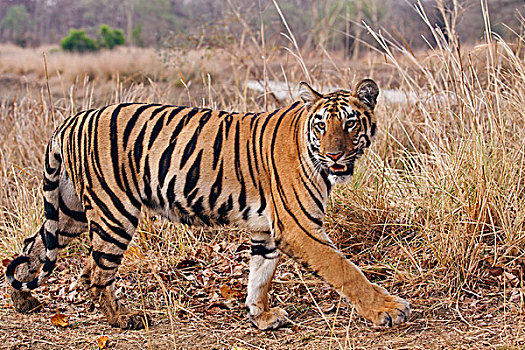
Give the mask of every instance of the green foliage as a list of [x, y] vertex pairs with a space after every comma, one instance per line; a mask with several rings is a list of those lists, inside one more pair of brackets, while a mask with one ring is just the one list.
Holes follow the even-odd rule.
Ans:
[[82, 30], [71, 29], [68, 35], [61, 40], [61, 46], [63, 50], [69, 51], [80, 52], [80, 53], [92, 51], [96, 51], [98, 48], [96, 42], [85, 34], [86, 33]]
[[144, 47], [144, 41], [142, 37], [142, 32], [143, 26], [142, 24], [138, 24], [137, 26], [132, 29], [132, 38], [133, 44], [140, 47]]
[[6, 14], [0, 23], [0, 28], [6, 30], [11, 30], [18, 34], [19, 34], [25, 29], [27, 24], [30, 20], [30, 16], [25, 6], [23, 5], [14, 5], [7, 10]]
[[97, 39], [99, 46], [105, 48], [112, 49], [116, 46], [125, 44], [125, 38], [124, 34], [122, 30], [116, 29], [111, 29], [108, 25], [102, 24], [99, 28], [98, 38]]
[[83, 53], [84, 52], [96, 51], [102, 48], [112, 49], [116, 46], [125, 44], [125, 40], [124, 33], [118, 29], [112, 29], [107, 25], [100, 25], [97, 41], [86, 35], [84, 30], [71, 29], [68, 35], [61, 40], [61, 46], [63, 50]]
[[31, 22], [31, 18], [29, 13], [24, 5], [15, 5], [10, 7], [7, 11], [5, 16], [0, 22], [0, 28], [6, 31], [12, 40], [17, 44], [21, 46], [26, 46], [26, 40], [25, 35], [29, 28]]

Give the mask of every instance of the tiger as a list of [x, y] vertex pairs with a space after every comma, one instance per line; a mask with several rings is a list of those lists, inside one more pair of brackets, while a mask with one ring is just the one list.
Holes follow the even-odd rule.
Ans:
[[151, 103], [120, 103], [81, 112], [66, 119], [52, 134], [45, 152], [43, 184], [44, 223], [34, 236], [25, 239], [21, 253], [6, 268], [14, 309], [22, 313], [40, 309], [42, 305], [31, 293], [49, 277], [56, 264], [58, 251], [84, 232], [89, 232], [90, 249], [79, 281], [111, 325], [125, 329], [141, 329], [152, 321], [148, 315], [130, 310], [115, 295], [115, 275], [139, 222], [141, 210], [145, 208], [175, 222], [199, 226], [233, 226], [250, 233], [251, 252], [245, 305], [251, 322], [260, 330], [277, 329], [290, 321], [284, 308], [270, 306], [268, 293], [280, 258], [283, 253], [307, 266], [355, 305], [358, 312], [375, 325], [390, 327], [408, 321], [411, 305], [404, 299], [391, 295], [382, 287], [369, 281], [361, 271], [338, 250], [323, 228], [328, 197], [334, 185], [349, 182], [356, 162], [370, 145], [376, 130], [375, 108], [380, 89], [372, 79], [363, 79], [351, 90], [336, 90], [322, 95], [307, 83], [300, 82], [298, 101], [270, 112], [243, 113]]

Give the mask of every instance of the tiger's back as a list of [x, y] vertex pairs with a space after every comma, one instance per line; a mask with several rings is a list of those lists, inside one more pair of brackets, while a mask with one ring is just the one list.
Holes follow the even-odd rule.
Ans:
[[[130, 221], [136, 227], [135, 218], [143, 205], [173, 220], [195, 225], [215, 225], [234, 224], [252, 230], [269, 230], [268, 205], [270, 189], [270, 169], [282, 166], [270, 155], [272, 137], [277, 123], [283, 124], [282, 131], [289, 143], [294, 130], [288, 126], [293, 111], [302, 107], [297, 103], [283, 110], [278, 110], [273, 113], [246, 114], [153, 104], [121, 104], [85, 112], [74, 117], [60, 128], [56, 136], [61, 139], [64, 162], [66, 169], [74, 184], [78, 195], [87, 206], [102, 210], [103, 206], [96, 203], [111, 203], [123, 221]], [[279, 141], [280, 157], [286, 156], [286, 150], [295, 149], [288, 144], [285, 150]], [[292, 158], [287, 165], [292, 169], [301, 165]], [[286, 166], [278, 171], [287, 172]]]

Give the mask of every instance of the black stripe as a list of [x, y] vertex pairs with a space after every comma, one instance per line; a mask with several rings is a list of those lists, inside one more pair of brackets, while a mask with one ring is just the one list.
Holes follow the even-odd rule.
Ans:
[[292, 187], [295, 197], [296, 200], [299, 205], [300, 208], [307, 218], [315, 224], [321, 227], [322, 227], [323, 224], [322, 219], [317, 218], [315, 217], [309, 212], [307, 210], [302, 204], [302, 203], [295, 189], [296, 188], [292, 186]]
[[101, 211], [104, 216], [113, 222], [118, 225], [121, 225], [121, 223], [113, 214], [113, 213], [107, 206], [96, 194], [90, 187], [86, 188], [87, 195], [88, 195], [90, 200], [92, 200], [97, 208]]
[[165, 149], [161, 156], [159, 163], [159, 187], [163, 187], [166, 177], [170, 169], [171, 160], [172, 156], [176, 143], [175, 141], [171, 142], [170, 142], [169, 146]]
[[[148, 150], [150, 150], [154, 142], [157, 138], [160, 133], [160, 132], [164, 126], [164, 119], [167, 113], [167, 110], [157, 121], [154, 126], [152, 130], [149, 134], [150, 137], [148, 145]], [[157, 109], [152, 115], [152, 116], [157, 113]]]
[[187, 198], [189, 193], [193, 189], [197, 189], [197, 185], [200, 175], [200, 165], [202, 157], [203, 152], [202, 148], [196, 158], [194, 162], [190, 168], [186, 176], [186, 179], [183, 191], [184, 196]]
[[234, 143], [234, 161], [235, 167], [234, 165], [236, 175], [241, 187], [238, 200], [239, 204], [239, 211], [242, 211], [246, 206], [246, 191], [244, 179], [241, 168], [240, 147], [240, 123], [241, 122], [237, 121], [235, 126]]
[[193, 200], [197, 195], [200, 189], [196, 188], [186, 197], [188, 205], [192, 206], [191, 205], [191, 204], [193, 201]]
[[[122, 118], [119, 117], [120, 112], [123, 107], [129, 106], [129, 104], [119, 104], [113, 111], [111, 116], [110, 123], [110, 128], [109, 132], [110, 140], [110, 153], [112, 161], [113, 170], [114, 178], [117, 184], [120, 189], [124, 190], [124, 189], [119, 168], [120, 161], [119, 156], [118, 137], [119, 133], [118, 120]], [[138, 116], [139, 115], [138, 110], [143, 110], [142, 108], [147, 106], [143, 106], [136, 111], [126, 125], [124, 132], [123, 139], [123, 145], [124, 149], [126, 148], [129, 135], [131, 132]]]
[[57, 234], [59, 236], [61, 236], [71, 238], [75, 238], [79, 236], [82, 232], [69, 232], [60, 230]]
[[[111, 254], [93, 250], [91, 254], [94, 260], [98, 267], [104, 270], [111, 270], [116, 269], [121, 262], [122, 261], [123, 255], [119, 254]], [[103, 259], [111, 263], [113, 263], [117, 265], [115, 266], [107, 266], [102, 263], [101, 259]]]
[[210, 209], [213, 210], [217, 200], [221, 193], [222, 189], [223, 167], [223, 162], [222, 160], [215, 181], [210, 189], [209, 200]]
[[43, 184], [43, 191], [47, 192], [56, 190], [58, 188], [60, 181], [59, 179], [58, 179], [54, 181], [50, 180], [44, 175]]
[[133, 145], [133, 153], [135, 164], [137, 169], [140, 169], [140, 161], [142, 157], [144, 137], [147, 129], [147, 123], [144, 123], [144, 124], [137, 137]]
[[193, 203], [192, 208], [193, 211], [196, 217], [197, 217], [201, 220], [204, 225], [208, 226], [212, 223], [211, 222], [210, 218], [206, 215], [203, 214], [204, 209], [202, 205], [203, 200], [203, 196], [201, 196]]
[[182, 111], [188, 108], [188, 107], [179, 106], [175, 108], [170, 112], [170, 113], [167, 120], [166, 125], [169, 125], [173, 118], [179, 114]]
[[27, 288], [31, 290], [33, 290], [39, 287], [40, 285], [38, 283], [38, 277], [34, 279], [27, 284]]
[[251, 255], [260, 255], [267, 259], [266, 255], [273, 253], [278, 249], [275, 247], [268, 249], [266, 246], [257, 244], [256, 245], [252, 244], [251, 247]]
[[[174, 150], [177, 142], [177, 138], [180, 133], [189, 120], [198, 110], [196, 109], [192, 109], [185, 115], [181, 119], [173, 131], [171, 136], [169, 145], [164, 151], [161, 156], [159, 163], [159, 185], [163, 188], [165, 179], [170, 169], [172, 156]], [[176, 110], [170, 114], [170, 119], [175, 111], [180, 112]], [[168, 120], [169, 125], [170, 120]]]
[[256, 137], [256, 133], [259, 122], [261, 119], [262, 118], [257, 118], [254, 125], [252, 132], [251, 143], [252, 143], [253, 163], [254, 161], [256, 171], [259, 172], [259, 167], [257, 155], [257, 151], [256, 142], [257, 138]]
[[[128, 244], [131, 239], [129, 240], [125, 243], [119, 241], [106, 232], [98, 223], [92, 221], [90, 224], [90, 233], [94, 233], [98, 235], [101, 239], [107, 242], [116, 246], [122, 250], [126, 250]], [[107, 222], [104, 223], [107, 225]]]
[[235, 126], [234, 141], [234, 164], [235, 164], [234, 168], [236, 176], [238, 181], [242, 181], [241, 180], [243, 176], [241, 170], [240, 148], [240, 123], [238, 120]]
[[55, 168], [51, 167], [50, 162], [50, 157], [52, 152], [51, 149], [51, 145], [52, 139], [51, 139], [48, 144], [46, 149], [45, 156], [45, 171], [49, 176], [50, 177], [55, 177], [52, 175], [57, 175], [56, 173], [60, 171], [60, 165]]
[[195, 150], [198, 138], [204, 126], [210, 118], [211, 114], [211, 110], [206, 110], [204, 114], [202, 114], [199, 120], [199, 124], [196, 129], [193, 135], [186, 145], [183, 152], [179, 169], [182, 169]]
[[227, 114], [225, 118], [224, 117], [225, 125], [225, 138], [227, 139], [228, 137], [230, 128], [233, 121], [233, 117], [232, 114]]
[[223, 134], [223, 125], [224, 121], [221, 121], [216, 136], [213, 147], [213, 161], [212, 166], [214, 171], [215, 170], [221, 155], [222, 148]]
[[174, 189], [176, 180], [176, 176], [173, 176], [169, 182], [167, 190], [167, 196], [170, 209], [171, 208], [173, 208], [173, 206], [176, 200], [175, 190]]
[[[132, 178], [131, 179], [132, 182], [136, 193], [140, 195], [140, 191], [137, 177], [138, 173], [133, 163], [132, 156], [131, 152], [129, 153], [128, 154], [128, 163], [130, 170], [128, 174], [127, 175]], [[131, 197], [135, 198], [134, 196]], [[126, 183], [127, 185], [127, 180]]]
[[151, 178], [151, 174], [149, 164], [149, 155], [147, 155], [145, 161], [145, 163], [143, 173], [143, 191], [145, 196], [146, 197], [141, 199], [147, 204], [147, 205], [152, 206], [153, 202], [152, 201], [152, 197]]
[[162, 190], [160, 186], [157, 186], [157, 194], [158, 204], [160, 208], [164, 208], [165, 204], [164, 197], [162, 193]]
[[[132, 181], [136, 180], [135, 175], [133, 172], [134, 167], [132, 163], [129, 163], [130, 171], [126, 171], [124, 161], [121, 165], [121, 169], [122, 173], [126, 175], [122, 177], [124, 188], [125, 188], [125, 192], [128, 198], [131, 202], [133, 206], [137, 207], [141, 207], [141, 202], [137, 199], [130, 186], [130, 182], [128, 181], [128, 177], [132, 176]], [[137, 187], [134, 185], [136, 190]], [[138, 193], [138, 190], [135, 192]]]
[[[5, 275], [9, 278], [14, 278], [14, 275], [17, 267], [23, 264], [28, 263], [30, 262], [30, 258], [27, 256], [22, 255], [13, 259], [9, 264], [6, 269]], [[21, 288], [21, 283], [19, 287], [15, 287], [14, 283], [12, 285], [14, 288], [19, 289]], [[16, 280], [12, 281], [16, 283]]]
[[61, 212], [77, 221], [85, 223], [87, 222], [87, 220], [85, 212], [81, 211], [76, 211], [69, 208], [67, 206], [63, 199], [61, 194], [59, 194], [59, 207]]
[[218, 210], [219, 216], [219, 223], [223, 224], [227, 224], [229, 221], [227, 217], [229, 213], [233, 208], [233, 200], [232, 195], [229, 195], [227, 202], [225, 202], [220, 206]]
[[243, 220], [247, 221], [249, 218], [249, 213], [251, 209], [250, 207], [247, 207], [242, 214], [242, 216]]
[[54, 233], [44, 230], [43, 239], [44, 237], [43, 242], [45, 246], [47, 251], [55, 250], [58, 246], [58, 240]]
[[[147, 109], [151, 107], [160, 106], [160, 104], [147, 104], [143, 105], [136, 109], [132, 116], [128, 120], [124, 129], [123, 138], [123, 148], [126, 149], [129, 138], [132, 131], [137, 121], [139, 116]], [[121, 108], [131, 105], [131, 102], [126, 104], [122, 104], [118, 105], [114, 111], [113, 116], [117, 116]], [[114, 121], [112, 120], [112, 124], [115, 122], [116, 126], [116, 120]]]
[[42, 271], [47, 275], [49, 275], [53, 270], [55, 266], [56, 262], [56, 261], [49, 260], [47, 257], [42, 268]]
[[104, 289], [111, 285], [115, 282], [115, 279], [113, 278], [109, 280], [106, 283], [102, 284], [91, 283], [90, 286], [90, 288]]
[[[105, 181], [105, 177], [101, 170], [101, 167], [99, 161], [100, 159], [98, 155], [98, 141], [97, 134], [95, 134], [94, 139], [95, 143], [92, 148], [93, 152], [92, 161], [95, 167], [95, 175], [103, 191], [109, 196], [114, 208], [118, 210], [120, 214], [127, 218], [130, 223], [135, 227], [138, 225], [138, 217], [134, 215], [127, 211], [122, 202], [118, 197], [112, 190]], [[107, 207], [93, 191], [91, 186], [86, 188], [90, 195], [97, 203], [100, 208], [102, 206], [106, 209], [104, 215], [109, 218], [116, 223], [119, 223], [110, 212]], [[114, 168], [116, 168], [118, 173], [118, 164], [113, 164]], [[134, 207], [140, 211], [140, 207]], [[87, 172], [86, 176], [90, 176]]]
[[[304, 180], [302, 175], [301, 173], [300, 178], [301, 182], [304, 187], [305, 188], [306, 188], [311, 198], [315, 203], [319, 210], [321, 210], [324, 214], [325, 212], [325, 208], [322, 202], [317, 198], [308, 185]], [[314, 187], [317, 189], [317, 188], [315, 185]]]
[[262, 214], [265, 209], [267, 204], [263, 189], [261, 184], [259, 184], [259, 192], [261, 204], [257, 212], [259, 215], [263, 215]]
[[253, 173], [252, 161], [250, 153], [250, 142], [249, 138], [246, 142], [246, 150], [247, 162], [246, 162], [249, 172], [252, 183], [256, 188], [257, 186], [257, 182], [255, 178], [254, 171]]
[[180, 202], [176, 201], [174, 201], [173, 204], [175, 208], [179, 211], [182, 216], [185, 216], [190, 214], [189, 211], [184, 208]]
[[48, 202], [45, 197], [44, 200], [44, 210], [45, 218], [49, 220], [58, 221], [59, 219], [59, 213], [57, 208], [55, 208], [53, 204]]

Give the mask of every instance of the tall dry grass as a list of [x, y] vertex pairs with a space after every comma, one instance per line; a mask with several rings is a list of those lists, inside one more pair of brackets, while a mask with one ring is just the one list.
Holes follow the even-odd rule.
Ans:
[[[320, 87], [351, 87], [360, 78], [371, 75], [381, 86], [395, 88], [407, 98], [399, 104], [382, 97], [377, 111], [379, 133], [366, 158], [358, 164], [351, 184], [333, 190], [326, 228], [349, 256], [364, 265], [367, 272], [386, 276], [386, 283], [400, 283], [407, 289], [425, 288], [438, 295], [476, 290], [483, 286], [490, 266], [525, 267], [524, 140], [525, 66], [521, 49], [525, 39], [517, 34], [514, 43], [505, 42], [490, 31], [489, 13], [485, 10], [486, 29], [484, 42], [474, 48], [463, 48], [454, 38], [449, 42], [429, 22], [436, 44], [424, 52], [415, 53], [407, 46], [370, 29], [380, 46], [379, 53], [372, 53], [357, 61], [345, 61], [341, 55], [323, 50], [302, 53], [294, 43], [292, 27], [286, 34], [290, 39], [289, 49], [277, 50], [248, 32], [252, 39], [226, 50], [203, 52], [171, 52], [166, 62], [152, 50], [126, 50], [79, 56], [60, 53], [48, 54], [55, 113], [59, 121], [74, 111], [105, 103], [136, 100], [202, 105], [231, 110], [269, 110], [282, 104], [270, 92], [260, 94], [246, 89], [248, 79], [258, 79], [267, 89], [269, 80], [285, 81], [293, 89], [300, 80], [310, 79]], [[0, 257], [10, 257], [20, 249], [22, 238], [35, 231], [41, 221], [40, 179], [43, 150], [54, 126], [47, 97], [43, 90], [44, 79], [39, 50], [12, 51], [12, 57], [0, 56], [0, 72], [17, 76], [34, 76], [37, 86], [21, 83], [17, 93], [3, 99], [0, 105]], [[136, 243], [152, 251], [146, 254], [160, 264], [171, 265], [188, 251], [197, 251], [203, 244], [203, 238], [239, 240], [239, 232], [222, 230], [209, 235], [202, 232], [155, 220], [147, 215], [141, 225]], [[420, 9], [422, 20], [427, 21], [424, 11]]]

